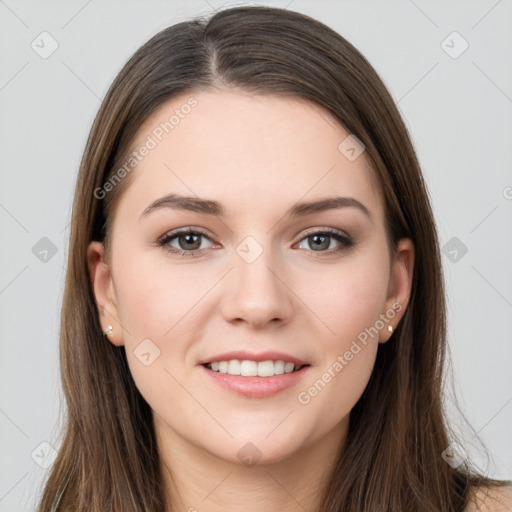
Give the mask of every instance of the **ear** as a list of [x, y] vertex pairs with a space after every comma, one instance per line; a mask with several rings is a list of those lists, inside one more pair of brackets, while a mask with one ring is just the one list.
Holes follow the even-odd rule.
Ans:
[[100, 323], [105, 331], [108, 326], [112, 326], [112, 333], [107, 336], [110, 342], [116, 346], [120, 346], [124, 345], [121, 326], [119, 319], [114, 286], [110, 270], [107, 264], [104, 260], [104, 245], [100, 242], [94, 241], [89, 244], [87, 251], [87, 256], [89, 271], [99, 316]]
[[385, 326], [380, 330], [379, 337], [379, 341], [383, 343], [387, 342], [392, 335], [388, 330], [389, 324], [395, 329], [405, 313], [410, 297], [413, 277], [415, 252], [412, 240], [408, 238], [404, 238], [399, 241], [396, 252], [395, 258], [391, 269], [390, 280], [388, 288], [388, 295], [385, 302], [385, 307], [383, 313], [385, 319]]

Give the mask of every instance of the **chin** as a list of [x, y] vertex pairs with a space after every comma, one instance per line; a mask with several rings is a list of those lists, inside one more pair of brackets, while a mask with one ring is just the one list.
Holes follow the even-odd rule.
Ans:
[[289, 430], [278, 433], [277, 430], [269, 435], [269, 431], [265, 428], [265, 432], [260, 432], [251, 434], [246, 432], [240, 436], [235, 434], [235, 439], [225, 440], [223, 444], [220, 441], [213, 446], [205, 448], [213, 455], [230, 463], [248, 467], [267, 465], [275, 464], [286, 460], [298, 454], [302, 448], [306, 447], [305, 438], [302, 442], [300, 437], [295, 433], [290, 432]]

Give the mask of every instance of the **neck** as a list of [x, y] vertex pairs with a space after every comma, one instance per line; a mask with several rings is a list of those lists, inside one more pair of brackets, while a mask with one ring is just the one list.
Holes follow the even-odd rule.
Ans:
[[348, 427], [348, 418], [325, 436], [295, 452], [285, 459], [271, 463], [249, 466], [224, 460], [207, 451], [188, 442], [167, 426], [155, 414], [155, 427], [165, 487], [169, 505], [166, 512], [227, 512], [244, 510], [246, 512], [288, 512], [300, 510], [314, 511], [318, 509], [321, 497], [338, 456], [344, 444]]

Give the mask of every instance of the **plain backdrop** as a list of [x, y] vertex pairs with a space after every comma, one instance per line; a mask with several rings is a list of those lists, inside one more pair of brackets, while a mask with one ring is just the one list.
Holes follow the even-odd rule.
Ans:
[[[466, 434], [468, 453], [489, 476], [512, 479], [512, 338], [512, 30], [512, 4], [510, 0], [447, 1], [407, 0], [385, 1], [315, 1], [287, 0], [263, 3], [305, 13], [329, 25], [355, 45], [376, 68], [399, 105], [421, 161], [439, 229], [448, 296], [449, 337], [456, 387], [461, 407], [474, 430]], [[0, 511], [33, 511], [52, 456], [50, 445], [58, 449], [58, 411], [62, 400], [58, 356], [59, 320], [67, 253], [71, 205], [78, 166], [90, 126], [106, 90], [126, 60], [140, 45], [164, 27], [224, 7], [250, 3], [207, 1], [102, 1], [98, 0], [38, 1], [0, 0], [0, 340]], [[478, 452], [476, 432], [491, 452], [489, 460]]]

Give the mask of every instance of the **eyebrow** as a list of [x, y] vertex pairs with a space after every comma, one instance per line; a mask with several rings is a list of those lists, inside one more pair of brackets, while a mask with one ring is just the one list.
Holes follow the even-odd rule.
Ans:
[[[215, 216], [226, 217], [226, 211], [222, 204], [214, 200], [208, 200], [190, 196], [184, 196], [173, 193], [157, 199], [153, 202], [144, 210], [140, 216], [140, 220], [153, 212], [164, 208], [190, 211]], [[309, 202], [303, 202], [295, 203], [285, 214], [285, 216], [294, 217], [300, 217], [335, 209], [339, 209], [347, 207], [354, 207], [362, 211], [373, 223], [373, 218], [371, 213], [367, 207], [359, 201], [351, 197], [339, 197], [331, 197]]]

